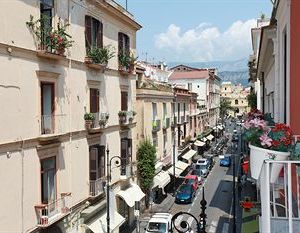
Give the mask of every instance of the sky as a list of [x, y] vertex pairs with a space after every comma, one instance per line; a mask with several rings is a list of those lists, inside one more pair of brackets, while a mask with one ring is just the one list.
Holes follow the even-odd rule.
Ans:
[[[139, 59], [151, 62], [165, 61], [168, 62], [185, 62], [230, 61], [247, 58], [251, 51], [251, 42], [250, 29], [256, 25], [256, 19], [263, 13], [269, 18], [272, 10], [272, 5], [270, 0], [127, 0], [128, 11], [133, 14], [137, 22], [144, 26], [137, 34], [137, 48]], [[115, 0], [125, 7], [125, 0]]]

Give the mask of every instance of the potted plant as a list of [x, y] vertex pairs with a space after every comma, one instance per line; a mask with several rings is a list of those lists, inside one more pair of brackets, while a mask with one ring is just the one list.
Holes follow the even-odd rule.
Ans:
[[34, 16], [30, 15], [30, 19], [26, 24], [30, 29], [34, 35], [35, 36], [35, 40], [38, 45], [38, 49], [57, 54], [63, 56], [67, 48], [71, 47], [74, 41], [71, 40], [72, 37], [68, 34], [66, 32], [67, 28], [70, 24], [66, 22], [64, 23], [63, 24], [61, 20], [59, 20], [56, 26], [56, 28], [48, 27], [43, 27], [44, 23], [52, 19], [46, 16], [42, 16], [39, 20], [34, 20]]
[[85, 124], [87, 129], [90, 129], [92, 125], [94, 120], [95, 120], [95, 118], [94, 114], [90, 113], [85, 113], [84, 116]]
[[118, 54], [119, 66], [119, 71], [125, 73], [129, 73], [130, 63], [130, 57], [127, 53], [122, 51]]
[[118, 114], [120, 123], [124, 124], [126, 122], [127, 118], [127, 111], [119, 111], [119, 113]]
[[87, 57], [85, 58], [85, 62], [89, 64], [90, 63], [96, 64], [105, 67], [107, 66], [109, 60], [115, 56], [115, 52], [112, 49], [111, 45], [107, 45], [109, 46], [99, 47], [101, 48], [95, 47], [91, 47], [87, 52]]
[[109, 114], [108, 113], [105, 113], [101, 114], [101, 117], [99, 121], [99, 124], [101, 128], [104, 128], [107, 123], [107, 122], [109, 118]]
[[[275, 124], [275, 126], [268, 126], [268, 122], [264, 120], [264, 116], [258, 112], [254, 113], [248, 114], [248, 118], [244, 124], [245, 132], [244, 136], [245, 140], [249, 142], [250, 152], [250, 165], [251, 175], [254, 179], [258, 179], [259, 177], [263, 162], [267, 159], [280, 160], [286, 160], [290, 154], [289, 149], [290, 151], [292, 140], [292, 135], [290, 127], [284, 124], [280, 123]], [[276, 180], [283, 165], [277, 164], [272, 164], [271, 171], [271, 175], [270, 179], [272, 183]]]
[[129, 118], [130, 119], [128, 119], [130, 123], [132, 123], [135, 115], [136, 115], [136, 112], [134, 111], [130, 111], [130, 114], [128, 114]]

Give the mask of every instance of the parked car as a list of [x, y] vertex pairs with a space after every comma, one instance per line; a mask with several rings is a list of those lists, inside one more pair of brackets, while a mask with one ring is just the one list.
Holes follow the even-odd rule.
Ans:
[[219, 156], [220, 160], [220, 166], [226, 167], [230, 167], [231, 163], [231, 156], [227, 154], [225, 155]]
[[171, 223], [172, 215], [168, 213], [155, 213], [151, 218], [148, 223], [146, 229], [145, 227], [145, 232], [148, 233], [167, 233], [172, 231], [171, 227]]
[[198, 182], [199, 184], [198, 177], [197, 175], [186, 175], [185, 178], [184, 182], [182, 183], [187, 184], [192, 185], [192, 186], [195, 191], [196, 192], [198, 188]]
[[175, 200], [176, 203], [192, 203], [193, 200], [195, 196], [195, 191], [192, 186], [193, 185], [187, 184], [182, 184], [178, 189], [176, 193]]
[[203, 182], [203, 176], [200, 169], [198, 169], [192, 168], [191, 172], [189, 173], [192, 175], [194, 175], [198, 177], [198, 184], [202, 184]]
[[203, 177], [207, 177], [207, 176], [209, 172], [209, 167], [208, 169], [209, 163], [208, 165], [208, 160], [204, 158], [205, 159], [198, 159], [195, 165], [196, 170], [197, 169], [200, 169], [203, 176]]

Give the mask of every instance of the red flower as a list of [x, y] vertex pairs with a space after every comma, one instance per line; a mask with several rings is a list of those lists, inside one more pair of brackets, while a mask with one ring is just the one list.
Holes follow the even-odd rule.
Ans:
[[280, 145], [280, 142], [277, 140], [273, 140], [272, 143], [273, 146], [276, 147]]
[[287, 146], [291, 144], [291, 139], [290, 141], [289, 139], [285, 141], [284, 144], [285, 145]]

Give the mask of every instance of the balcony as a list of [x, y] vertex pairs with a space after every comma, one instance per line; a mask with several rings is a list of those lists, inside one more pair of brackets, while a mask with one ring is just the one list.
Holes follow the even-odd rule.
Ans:
[[156, 119], [158, 120], [153, 120], [152, 123], [152, 132], [158, 132], [161, 128], [161, 120], [160, 120]]
[[131, 165], [129, 164], [125, 164], [127, 165], [121, 165], [121, 167], [120, 180], [126, 180], [131, 177]]
[[119, 111], [118, 116], [119, 114], [119, 123], [121, 127], [128, 127], [132, 124], [134, 123], [134, 117], [136, 114], [136, 112], [134, 111]]
[[60, 137], [59, 136], [66, 132], [66, 128], [67, 124], [65, 123], [66, 115], [41, 115], [39, 120], [40, 130], [40, 135], [38, 139], [41, 143], [56, 140]]
[[60, 198], [54, 201], [47, 204], [43, 204], [37, 205], [35, 207], [37, 218], [37, 226], [40, 227], [44, 228], [49, 226], [57, 221], [61, 219], [65, 216], [70, 213], [70, 208], [71, 208], [70, 204], [71, 194], [69, 193], [62, 193]]
[[186, 117], [187, 116], [182, 116], [180, 117], [181, 121], [180, 119], [180, 124], [181, 124], [185, 123]]
[[175, 116], [172, 118], [171, 127], [176, 127], [177, 123], [177, 117]]
[[186, 115], [185, 123], [188, 123], [190, 120], [190, 116], [188, 115]]
[[104, 180], [105, 182], [104, 178], [100, 178], [96, 180], [90, 180], [90, 195], [91, 197], [95, 197], [103, 193], [104, 193]]
[[165, 118], [163, 122], [163, 129], [165, 130], [170, 127], [170, 118]]
[[98, 133], [102, 131], [107, 127], [107, 123], [109, 118], [109, 114], [107, 113], [88, 113], [90, 117], [89, 119], [86, 119], [86, 113], [85, 115], [85, 119], [86, 129], [87, 129], [89, 133], [93, 134], [94, 133]]
[[[261, 210], [261, 215], [259, 223], [260, 225], [260, 232], [268, 232], [277, 233], [288, 232], [290, 233], [295, 232], [299, 232], [300, 226], [300, 200], [299, 196], [300, 192], [299, 188], [300, 184], [300, 169], [299, 171], [300, 161], [283, 161], [265, 160], [260, 176], [260, 188]], [[271, 174], [273, 174], [273, 169], [280, 167], [281, 171], [274, 183], [271, 182]]]

